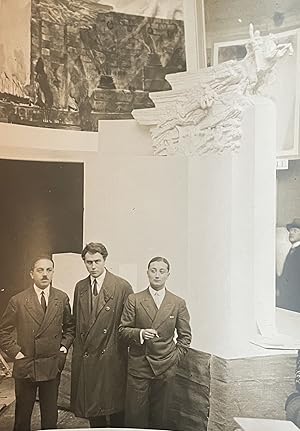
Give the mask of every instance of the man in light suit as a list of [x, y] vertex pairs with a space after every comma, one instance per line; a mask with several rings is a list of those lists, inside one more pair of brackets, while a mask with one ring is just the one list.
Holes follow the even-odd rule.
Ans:
[[277, 277], [276, 286], [277, 293], [276, 306], [285, 309], [296, 312], [300, 312], [300, 218], [296, 218], [291, 222], [286, 225], [289, 235], [289, 240], [291, 244], [291, 247], [286, 257], [281, 275]]
[[71, 407], [76, 416], [89, 419], [91, 429], [110, 426], [118, 428], [124, 426], [124, 404], [125, 400], [127, 360], [128, 353], [126, 345], [120, 343], [118, 329], [123, 308], [127, 298], [132, 291], [130, 284], [120, 277], [109, 272], [105, 267], [108, 254], [106, 247], [102, 244], [93, 242], [86, 245], [82, 252], [82, 258], [89, 274], [87, 278], [79, 281], [75, 287], [73, 312], [76, 324], [76, 334], [73, 351], [71, 377]]
[[71, 313], [68, 296], [62, 291], [51, 286], [54, 268], [54, 263], [51, 257], [43, 256], [36, 259], [33, 263], [30, 273], [33, 283], [33, 287], [27, 289], [12, 297], [9, 302], [6, 310], [3, 315], [0, 326], [0, 347], [14, 360], [13, 375], [15, 379], [15, 390], [16, 398], [14, 431], [30, 431], [31, 416], [36, 397], [37, 388], [39, 391], [39, 396], [41, 416], [41, 429], [55, 429], [57, 425], [57, 399], [60, 374], [64, 366], [67, 352], [74, 338], [74, 325]]
[[[147, 428], [162, 429], [166, 428], [166, 411], [169, 400], [173, 378], [179, 361], [187, 351], [191, 341], [191, 331], [189, 321], [189, 314], [184, 300], [168, 291], [165, 285], [170, 273], [170, 266], [168, 260], [162, 257], [155, 257], [149, 261], [147, 273], [150, 285], [145, 291], [129, 295], [124, 308], [119, 329], [121, 338], [125, 340], [129, 346], [128, 373], [126, 401], [126, 426], [136, 428]], [[175, 329], [177, 333], [177, 339], [174, 343]]]

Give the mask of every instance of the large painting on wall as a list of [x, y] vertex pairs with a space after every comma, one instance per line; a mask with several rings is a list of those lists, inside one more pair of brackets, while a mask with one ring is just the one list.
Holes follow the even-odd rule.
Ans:
[[276, 303], [277, 307], [294, 312], [300, 313], [300, 211], [300, 197], [299, 193], [300, 185], [300, 160], [289, 161], [289, 169], [277, 170], [277, 217], [276, 240]]
[[167, 90], [171, 88], [165, 78], [165, 74], [186, 71], [183, 12], [182, 0], [121, 0], [13, 0], [0, 0], [0, 121], [35, 126], [90, 131], [98, 131], [98, 119], [131, 119], [131, 110], [153, 106], [148, 92]]
[[[277, 157], [294, 157], [298, 155], [300, 151], [299, 126], [300, 112], [299, 108], [300, 100], [300, 89], [298, 76], [300, 72], [300, 36], [299, 29], [285, 32], [274, 34], [275, 41], [279, 44], [284, 43], [291, 43], [293, 50], [293, 54], [285, 57], [276, 65], [275, 71], [267, 83], [262, 88], [262, 94], [272, 99], [276, 106], [278, 122], [277, 135]], [[213, 63], [214, 65], [231, 60], [241, 60], [247, 55], [246, 45], [248, 41], [247, 39], [232, 41], [214, 43]]]

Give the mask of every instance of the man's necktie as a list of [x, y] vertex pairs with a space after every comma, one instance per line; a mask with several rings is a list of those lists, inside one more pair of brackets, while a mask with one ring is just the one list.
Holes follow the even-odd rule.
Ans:
[[160, 299], [160, 294], [157, 292], [155, 292], [154, 295], [154, 300], [157, 307], [159, 309], [161, 304], [159, 303], [161, 302]]
[[93, 283], [93, 295], [96, 296], [98, 295], [97, 280], [95, 279]]
[[47, 308], [45, 296], [44, 291], [42, 291], [41, 294], [41, 305], [43, 309], [44, 313], [45, 313]]

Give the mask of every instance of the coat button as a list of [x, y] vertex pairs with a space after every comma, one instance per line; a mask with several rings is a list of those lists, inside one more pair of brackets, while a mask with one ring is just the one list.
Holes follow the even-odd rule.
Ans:
[[85, 352], [84, 355], [84, 357], [88, 357], [89, 356], [88, 352]]
[[105, 349], [101, 351], [101, 354], [104, 354], [105, 353]]
[[108, 307], [107, 305], [105, 308], [106, 311], [109, 311], [110, 309], [109, 305]]
[[104, 329], [103, 332], [105, 335], [107, 333], [107, 329]]

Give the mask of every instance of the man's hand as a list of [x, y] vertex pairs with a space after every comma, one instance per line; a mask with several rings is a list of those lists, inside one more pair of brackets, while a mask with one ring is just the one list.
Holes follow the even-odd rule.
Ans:
[[159, 336], [156, 330], [151, 328], [149, 329], [142, 329], [141, 331], [141, 335], [144, 340], [154, 339], [152, 338], [156, 337], [160, 337]]
[[16, 356], [15, 357], [16, 360], [24, 358], [25, 356], [22, 352], [18, 352]]
[[65, 346], [61, 346], [60, 348], [60, 352], [65, 353], [63, 354], [67, 354], [67, 348]]

